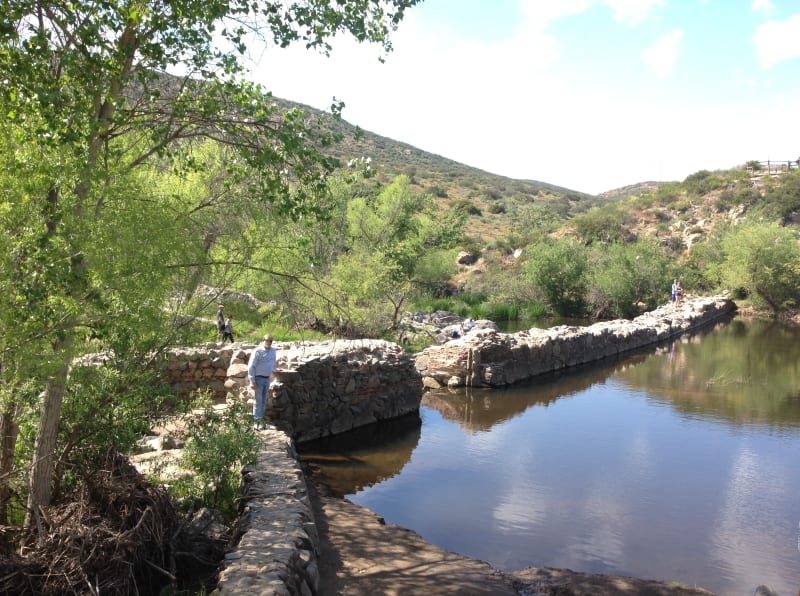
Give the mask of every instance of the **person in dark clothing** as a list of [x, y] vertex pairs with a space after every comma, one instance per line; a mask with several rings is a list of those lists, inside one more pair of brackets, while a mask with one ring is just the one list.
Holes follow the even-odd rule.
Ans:
[[224, 305], [220, 304], [218, 307], [216, 318], [217, 336], [219, 341], [223, 340], [225, 328]]
[[222, 341], [223, 343], [229, 340], [232, 344], [234, 341], [232, 325], [232, 316], [228, 315], [227, 319], [224, 324], [223, 331]]

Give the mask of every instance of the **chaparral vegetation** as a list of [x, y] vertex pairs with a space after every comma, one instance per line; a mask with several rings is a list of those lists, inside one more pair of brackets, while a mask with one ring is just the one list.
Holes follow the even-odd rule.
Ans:
[[[596, 197], [535, 181], [517, 181], [495, 176], [354, 128], [341, 119], [341, 102], [324, 113], [275, 97], [246, 79], [248, 44], [303, 44], [311, 51], [331, 52], [330, 39], [341, 32], [390, 52], [390, 35], [418, 0], [176, 1], [164, 3], [78, 1], [70, 3], [6, 0], [0, 30], [0, 240], [0, 522], [3, 532], [0, 591], [56, 594], [80, 589], [104, 568], [102, 593], [146, 592], [177, 581], [182, 571], [178, 508], [187, 502], [148, 484], [123, 458], [161, 415], [184, 409], [148, 366], [167, 347], [214, 340], [213, 317], [221, 295], [234, 318], [237, 338], [255, 339], [268, 330], [282, 338], [342, 336], [400, 338], [405, 312], [447, 310], [472, 318], [525, 319], [547, 315], [600, 318], [629, 317], [668, 300], [671, 280], [679, 277], [689, 293], [725, 292], [779, 317], [794, 310], [800, 300], [800, 170], [789, 163], [781, 173], [763, 172], [757, 161], [716, 172], [701, 170], [681, 182], [643, 183]], [[230, 499], [229, 466], [253, 456], [253, 433], [239, 432], [235, 409], [222, 418], [194, 418], [193, 433], [204, 438], [188, 454], [200, 484], [172, 487], [216, 505]], [[90, 354], [103, 354], [103, 366], [84, 364]], [[227, 456], [210, 461], [201, 444]]]

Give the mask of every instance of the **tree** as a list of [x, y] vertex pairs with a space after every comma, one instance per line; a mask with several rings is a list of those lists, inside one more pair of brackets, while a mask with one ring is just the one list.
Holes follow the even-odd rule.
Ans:
[[549, 306], [560, 316], [582, 316], [585, 312], [588, 275], [588, 253], [585, 247], [570, 239], [560, 239], [530, 246], [526, 251], [526, 272], [533, 283], [542, 291]]
[[[14, 141], [13, 177], [29, 180], [23, 196], [4, 197], [3, 208], [14, 212], [22, 206], [36, 216], [12, 241], [17, 280], [25, 286], [24, 291], [6, 293], [1, 310], [18, 313], [23, 307], [44, 316], [24, 329], [26, 337], [47, 348], [48, 356], [34, 360], [41, 365], [35, 376], [44, 383], [28, 500], [28, 525], [40, 506], [49, 502], [53, 452], [70, 365], [80, 343], [92, 329], [85, 316], [87, 302], [101, 311], [109, 309], [89, 249], [91, 223], [105, 213], [114, 214], [115, 178], [141, 168], [180, 162], [196, 139], [211, 139], [233, 152], [226, 164], [226, 184], [245, 186], [248, 194], [292, 217], [324, 214], [325, 175], [337, 164], [319, 152], [332, 138], [317, 132], [297, 109], [282, 113], [262, 89], [244, 80], [243, 58], [248, 41], [256, 38], [283, 46], [298, 42], [327, 53], [330, 38], [341, 31], [391, 50], [389, 35], [416, 0], [389, 0], [379, 3], [368, 0], [265, 2], [238, 0], [177, 0], [163, 3], [71, 2], [8, 0], [0, 28], [0, 112]], [[1, 371], [5, 378], [12, 373], [4, 353]], [[168, 77], [164, 72], [181, 69], [188, 76]]]
[[609, 204], [602, 207], [595, 207], [587, 212], [575, 217], [572, 221], [578, 234], [586, 244], [601, 243], [607, 244], [616, 242], [633, 240], [629, 225], [629, 215], [618, 204]]
[[674, 274], [674, 269], [668, 256], [655, 242], [649, 239], [644, 239], [632, 244], [617, 242], [601, 248], [597, 247], [592, 253], [589, 299], [591, 314], [598, 318], [613, 317], [629, 318], [639, 313], [641, 303], [647, 309], [652, 309], [664, 301]]
[[722, 268], [722, 279], [731, 290], [744, 290], [755, 302], [765, 304], [775, 313], [797, 305], [800, 295], [800, 241], [796, 231], [771, 222], [758, 222], [736, 226], [722, 241], [722, 248], [725, 259]]

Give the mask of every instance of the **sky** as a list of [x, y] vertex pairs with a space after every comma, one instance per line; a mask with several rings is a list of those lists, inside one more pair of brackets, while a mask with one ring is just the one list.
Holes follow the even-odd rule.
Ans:
[[752, 160], [796, 160], [800, 149], [800, 0], [426, 0], [409, 10], [392, 38], [393, 50], [380, 63], [380, 47], [336, 37], [330, 58], [298, 46], [287, 49], [268, 47], [257, 56], [251, 76], [278, 97], [327, 110], [334, 98], [344, 101], [343, 119], [361, 128], [474, 167], [511, 178], [535, 180], [593, 194], [644, 181], [682, 180], [700, 170], [728, 169]]

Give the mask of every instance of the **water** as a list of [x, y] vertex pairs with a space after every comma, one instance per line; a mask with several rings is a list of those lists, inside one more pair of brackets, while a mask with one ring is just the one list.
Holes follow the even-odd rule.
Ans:
[[800, 333], [797, 329], [737, 320], [651, 351], [502, 390], [443, 392], [426, 395], [419, 415], [302, 449], [318, 477], [339, 493], [448, 550], [484, 560], [505, 571], [534, 566], [566, 567], [584, 572], [620, 574], [697, 585], [721, 594], [751, 595], [759, 584], [766, 584], [782, 595], [797, 595], [800, 585]]

